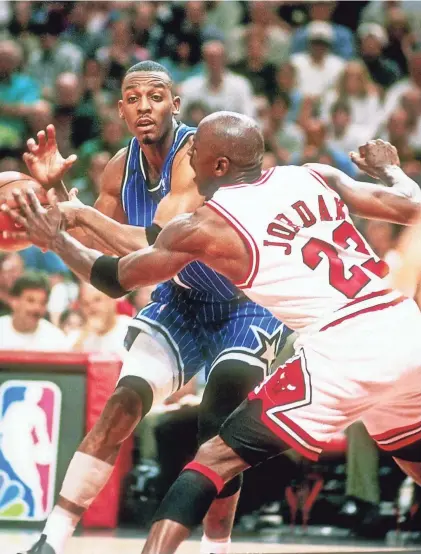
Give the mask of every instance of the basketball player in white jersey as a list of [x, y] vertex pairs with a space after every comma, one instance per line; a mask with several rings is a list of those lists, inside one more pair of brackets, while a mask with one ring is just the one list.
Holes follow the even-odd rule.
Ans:
[[61, 229], [62, 221], [59, 208], [46, 211], [31, 192], [28, 201], [19, 193], [15, 194], [22, 213], [13, 215], [17, 223], [25, 227], [32, 242], [57, 252], [70, 267], [86, 280], [92, 279], [98, 258], [102, 268], [109, 267], [101, 289], [111, 295], [168, 279], [193, 260], [199, 260], [226, 276], [252, 299], [266, 307], [299, 334], [295, 355], [256, 388], [224, 424], [219, 436], [205, 443], [171, 488], [159, 510], [144, 550], [145, 554], [172, 554], [194, 526], [199, 524], [219, 490], [237, 473], [291, 448], [316, 461], [328, 441], [337, 432], [360, 418], [380, 447], [390, 452], [403, 470], [421, 485], [421, 315], [414, 301], [395, 290], [385, 289], [383, 278], [389, 270], [354, 227], [349, 213], [408, 225], [420, 216], [420, 203], [413, 199], [419, 188], [399, 170], [396, 149], [381, 141], [369, 142], [353, 160], [392, 187], [355, 182], [336, 169], [324, 165], [279, 167], [262, 172], [263, 138], [256, 124], [249, 118], [225, 111], [206, 117], [200, 125], [191, 149], [191, 161], [199, 191], [208, 198], [207, 204], [194, 213], [175, 218], [164, 229], [153, 247], [120, 258], [117, 264], [100, 253], [83, 246]]

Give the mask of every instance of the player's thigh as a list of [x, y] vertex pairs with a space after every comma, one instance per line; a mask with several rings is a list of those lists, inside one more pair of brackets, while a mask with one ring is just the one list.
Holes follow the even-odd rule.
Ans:
[[127, 352], [125, 356], [118, 384], [126, 384], [131, 382], [130, 378], [138, 379], [149, 384], [153, 394], [153, 403], [159, 403], [186, 384], [204, 365], [204, 361], [198, 338], [197, 327], [189, 314], [185, 313], [176, 303], [165, 303], [153, 302], [139, 312], [129, 327], [125, 342]]

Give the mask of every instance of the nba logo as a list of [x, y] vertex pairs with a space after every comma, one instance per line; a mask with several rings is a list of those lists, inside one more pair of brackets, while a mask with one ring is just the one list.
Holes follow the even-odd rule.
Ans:
[[61, 405], [61, 391], [54, 383], [43, 381], [30, 381], [10, 380], [0, 385], [0, 520], [19, 521], [44, 521], [53, 507]]

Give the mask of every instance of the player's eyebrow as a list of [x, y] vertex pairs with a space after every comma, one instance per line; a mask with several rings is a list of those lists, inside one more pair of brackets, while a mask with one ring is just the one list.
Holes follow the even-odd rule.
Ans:
[[[152, 88], [157, 88], [165, 90], [165, 89], [170, 88], [169, 86], [159, 82], [155, 82], [157, 83], [153, 83], [149, 86]], [[139, 86], [134, 84], [132, 85], [128, 85], [124, 87], [124, 91], [135, 89]]]

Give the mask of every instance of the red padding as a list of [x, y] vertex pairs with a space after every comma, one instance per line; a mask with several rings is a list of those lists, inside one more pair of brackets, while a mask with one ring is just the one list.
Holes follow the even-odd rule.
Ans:
[[210, 468], [204, 465], [194, 461], [192, 461], [184, 467], [184, 471], [187, 470], [192, 470], [200, 473], [209, 479], [215, 486], [219, 495], [224, 486], [224, 482], [222, 478], [214, 471]]
[[[118, 523], [118, 514], [122, 480], [132, 465], [132, 458], [133, 440], [131, 436], [123, 445], [114, 470], [107, 484], [82, 518], [82, 523], [85, 528], [90, 527], [115, 528]], [[90, 430], [97, 420], [107, 400], [114, 390], [119, 374], [122, 362], [116, 357], [90, 354], [87, 367], [86, 398], [86, 431]]]

